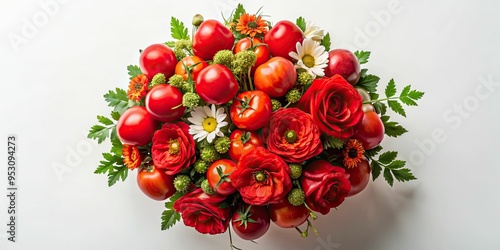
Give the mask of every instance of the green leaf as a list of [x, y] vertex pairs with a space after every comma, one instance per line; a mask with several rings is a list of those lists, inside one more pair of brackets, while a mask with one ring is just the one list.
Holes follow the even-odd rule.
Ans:
[[110, 132], [114, 126], [112, 127], [108, 127], [100, 125], [95, 125], [93, 126], [92, 126], [87, 136], [90, 139], [97, 139], [97, 140], [99, 144], [103, 142], [104, 140], [110, 136]]
[[396, 93], [397, 92], [395, 83], [393, 79], [391, 79], [385, 89], [385, 93], [386, 97], [393, 97]]
[[372, 92], [376, 92], [377, 90], [377, 85], [380, 79], [378, 76], [372, 75], [366, 75], [365, 77], [361, 78], [360, 79], [356, 85], [357, 86], [364, 88], [367, 91], [371, 93]]
[[382, 170], [382, 168], [378, 162], [376, 161], [372, 161], [370, 165], [371, 165], [371, 168], [372, 178], [374, 182], [379, 176]]
[[401, 102], [409, 106], [418, 106], [418, 105], [415, 101], [410, 98], [406, 96], [401, 96], [400, 98]]
[[115, 155], [121, 157], [122, 157], [122, 148], [123, 146], [121, 142], [118, 137], [116, 137], [111, 140], [112, 146], [110, 151]]
[[325, 51], [329, 51], [331, 46], [331, 38], [329, 33], [326, 33], [326, 34], [321, 41], [321, 43], [320, 44], [325, 47]]
[[174, 210], [164, 210], [161, 217], [162, 222], [161, 223], [161, 230], [166, 230], [170, 228], [175, 225], [177, 221], [179, 221], [181, 217], [180, 213], [179, 213]]
[[338, 149], [342, 148], [344, 144], [344, 141], [340, 139], [330, 136], [325, 136], [323, 141], [324, 145], [324, 148], [327, 149], [329, 148]]
[[411, 172], [411, 170], [406, 168], [401, 168], [403, 169], [392, 170], [392, 172], [397, 181], [403, 182], [417, 179]]
[[106, 174], [111, 172], [114, 168], [114, 163], [116, 162], [114, 159], [112, 154], [108, 153], [103, 153], [103, 157], [106, 159], [100, 161], [100, 164], [94, 172], [96, 174]]
[[176, 42], [174, 41], [168, 41], [164, 43], [166, 44], [164, 45], [166, 45], [171, 48], [174, 48], [176, 44]]
[[404, 134], [404, 133], [408, 132], [406, 129], [396, 122], [392, 121], [389, 121], [389, 116], [381, 116], [381, 119], [384, 125], [385, 130], [385, 134], [391, 137], [397, 137]]
[[403, 116], [404, 117], [406, 117], [406, 114], [404, 109], [401, 104], [397, 101], [393, 100], [389, 100], [387, 101], [389, 108], [390, 108], [395, 112]]
[[240, 17], [246, 13], [246, 11], [241, 3], [240, 3], [235, 10], [233, 16], [233, 22], [237, 22]]
[[369, 150], [365, 150], [365, 156], [369, 158], [371, 158], [377, 155], [383, 148], [383, 147], [379, 145], [374, 148]]
[[393, 186], [394, 180], [392, 173], [390, 170], [391, 169], [385, 168], [383, 172], [384, 177], [387, 182], [390, 186]]
[[387, 110], [387, 105], [386, 107], [385, 103], [380, 102], [376, 102], [371, 104], [374, 106], [376, 113], [383, 115], [385, 115], [385, 114]]
[[129, 65], [128, 67], [127, 65], [128, 75], [131, 77], [128, 79], [131, 79], [142, 73], [141, 68], [140, 70], [139, 66], [135, 65]]
[[188, 35], [188, 30], [184, 25], [184, 23], [180, 21], [176, 18], [175, 17], [171, 17], [171, 34], [172, 38], [180, 40], [181, 39], [185, 39], [189, 40], [190, 38], [189, 33]]
[[355, 51], [354, 53], [358, 59], [358, 60], [360, 64], [364, 64], [367, 63], [371, 53], [370, 51]]
[[118, 121], [121, 115], [121, 114], [115, 111], [114, 111], [112, 112], [111, 113], [112, 120], [113, 119], [116, 121]]
[[415, 90], [411, 90], [408, 94], [408, 97], [412, 98], [414, 100], [418, 100], [422, 98], [424, 94], [424, 92], [419, 91]]
[[300, 17], [296, 19], [296, 25], [303, 31], [301, 32], [305, 32], [306, 28], [306, 23], [305, 19], [301, 16]]
[[383, 153], [379, 156], [378, 162], [385, 164], [388, 164], [395, 160], [398, 154], [398, 152], [392, 151], [388, 151]]
[[401, 96], [407, 96], [409, 93], [411, 89], [411, 85], [408, 85], [404, 87], [401, 93]]
[[123, 181], [127, 178], [129, 169], [122, 163], [119, 163], [121, 164], [117, 166], [115, 165], [114, 169], [112, 172], [108, 173], [108, 186], [112, 186], [113, 185], [118, 181], [120, 180]]
[[401, 168], [405, 166], [406, 162], [402, 160], [395, 160], [393, 161], [388, 165], [385, 167], [392, 170], [396, 170]]
[[106, 102], [107, 100], [109, 106], [114, 108], [113, 111], [118, 113], [121, 114], [127, 110], [129, 102], [126, 91], [122, 89], [116, 87], [115, 91], [111, 90], [106, 94], [104, 96]]
[[360, 76], [361, 78], [366, 76], [368, 69], [361, 69], [360, 74]]
[[98, 121], [104, 125], [108, 125], [107, 126], [115, 124], [114, 123], [114, 122], [108, 118], [103, 116], [98, 115], [97, 117]]

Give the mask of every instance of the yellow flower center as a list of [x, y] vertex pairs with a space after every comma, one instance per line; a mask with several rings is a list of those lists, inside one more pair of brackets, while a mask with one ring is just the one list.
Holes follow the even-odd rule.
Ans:
[[309, 55], [305, 55], [302, 59], [303, 62], [305, 66], [308, 66], [306, 67], [311, 68], [315, 66], [315, 60], [313, 56]]
[[178, 140], [176, 139], [172, 140], [172, 138], [169, 142], [169, 154], [174, 155], [178, 154], [180, 150], [180, 146]]
[[205, 119], [202, 124], [203, 128], [206, 132], [212, 132], [217, 128], [217, 124], [218, 124], [215, 118], [211, 117], [209, 117]]

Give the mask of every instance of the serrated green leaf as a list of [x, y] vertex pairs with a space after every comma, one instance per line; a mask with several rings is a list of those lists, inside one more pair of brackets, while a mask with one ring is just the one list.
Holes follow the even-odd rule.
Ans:
[[375, 181], [379, 176], [382, 170], [382, 169], [378, 162], [376, 161], [372, 161], [370, 165], [371, 165], [371, 172], [373, 181]]
[[174, 48], [176, 44], [176, 42], [174, 41], [168, 41], [164, 43], [166, 44], [164, 45], [166, 45], [171, 48]]
[[383, 172], [384, 179], [385, 179], [390, 186], [393, 186], [394, 180], [392, 173], [390, 170], [391, 169], [385, 168]]
[[360, 76], [361, 78], [366, 76], [368, 69], [361, 69], [360, 74]]
[[392, 151], [389, 151], [382, 153], [379, 157], [378, 161], [384, 164], [388, 164], [395, 160], [398, 154], [398, 152]]
[[96, 125], [92, 126], [87, 136], [90, 139], [97, 139], [98, 144], [102, 143], [105, 139], [109, 137], [112, 127], [108, 127], [100, 125]]
[[376, 156], [383, 148], [383, 147], [379, 145], [374, 148], [369, 150], [365, 150], [365, 156], [367, 156], [369, 158]]
[[161, 217], [162, 222], [161, 223], [161, 230], [166, 230], [170, 228], [175, 225], [177, 221], [179, 221], [181, 217], [179, 213], [174, 210], [164, 210]]
[[171, 34], [172, 38], [180, 40], [181, 39], [185, 39], [190, 40], [190, 37], [188, 33], [188, 29], [185, 27], [183, 22], [174, 17], [171, 17]]
[[121, 114], [115, 111], [111, 112], [111, 114], [112, 119], [114, 119], [116, 121], [118, 121], [121, 115], [119, 115]]
[[412, 90], [408, 93], [408, 97], [412, 98], [413, 100], [417, 100], [421, 99], [424, 95], [424, 92], [423, 92], [416, 90]]
[[404, 87], [402, 91], [400, 96], [407, 96], [411, 89], [411, 85], [408, 85]]
[[393, 100], [389, 100], [387, 101], [389, 108], [390, 108], [395, 112], [403, 116], [404, 117], [406, 117], [406, 114], [404, 109], [401, 104], [397, 101]]
[[128, 67], [127, 65], [128, 75], [131, 77], [128, 79], [131, 79], [135, 77], [140, 74], [142, 74], [142, 72], [139, 66], [135, 65], [129, 65]]
[[391, 79], [387, 85], [385, 89], [385, 93], [386, 97], [393, 97], [396, 93], [397, 92], [395, 83], [393, 79]]
[[404, 134], [404, 133], [408, 132], [407, 130], [396, 122], [392, 121], [386, 121], [388, 122], [383, 122], [385, 130], [385, 134], [391, 137], [397, 137]]
[[113, 125], [114, 123], [113, 121], [106, 117], [98, 115], [97, 117], [98, 121], [104, 125], [109, 126], [109, 125]]
[[380, 79], [378, 76], [372, 75], [367, 75], [364, 77], [360, 78], [360, 79], [356, 85], [363, 88], [370, 93], [378, 91], [377, 90], [377, 85]]
[[402, 160], [395, 160], [393, 161], [388, 165], [384, 167], [391, 169], [392, 170], [396, 170], [401, 168], [405, 166], [406, 162]]
[[233, 16], [233, 20], [231, 21], [236, 22], [237, 22], [240, 17], [246, 13], [246, 11], [241, 3], [240, 3], [235, 10]]
[[384, 103], [380, 102], [376, 102], [372, 104], [374, 106], [376, 113], [383, 115], [385, 115], [387, 110], [387, 106]]
[[358, 60], [360, 64], [364, 64], [367, 63], [371, 53], [370, 51], [355, 51], [354, 53], [358, 59]]
[[127, 178], [129, 169], [121, 163], [116, 163], [120, 165], [115, 165], [114, 170], [109, 173], [108, 174], [108, 186], [110, 187], [115, 184], [116, 184], [116, 182], [120, 180], [123, 181]]
[[401, 96], [400, 98], [401, 102], [409, 106], [418, 106], [418, 105], [415, 101], [410, 98], [406, 96]]
[[112, 146], [110, 151], [115, 155], [121, 157], [122, 157], [122, 148], [123, 146], [120, 140], [119, 140], [118, 137], [115, 138], [111, 140]]
[[114, 108], [113, 111], [118, 113], [121, 114], [127, 110], [129, 103], [129, 102], [126, 91], [122, 89], [116, 87], [115, 91], [111, 90], [106, 94], [104, 96], [106, 102], [107, 100], [109, 106]]
[[184, 193], [178, 192], [175, 193], [170, 197], [168, 202], [165, 203], [165, 208], [169, 209], [173, 209], [174, 203], [180, 198], [184, 195]]
[[344, 144], [344, 141], [340, 139], [330, 136], [325, 136], [323, 141], [324, 143], [324, 148], [327, 149], [329, 148], [338, 149], [342, 148]]
[[305, 19], [301, 16], [296, 19], [296, 25], [303, 31], [301, 32], [305, 32], [306, 28], [306, 23]]
[[403, 182], [417, 179], [411, 172], [411, 170], [406, 168], [401, 168], [403, 169], [392, 170], [392, 172], [394, 176], [399, 182]]
[[320, 44], [325, 47], [325, 51], [329, 52], [331, 45], [331, 38], [329, 33], [326, 33], [326, 34], [321, 41], [321, 43]]

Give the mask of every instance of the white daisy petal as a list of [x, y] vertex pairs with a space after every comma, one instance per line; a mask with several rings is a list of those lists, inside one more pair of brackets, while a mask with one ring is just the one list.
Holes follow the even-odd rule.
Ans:
[[227, 122], [223, 121], [224, 122], [220, 122], [218, 127], [222, 128], [223, 127], [227, 126], [229, 124]]
[[207, 140], [210, 144], [214, 139], [216, 135], [214, 132], [212, 132], [208, 134], [207, 139]]

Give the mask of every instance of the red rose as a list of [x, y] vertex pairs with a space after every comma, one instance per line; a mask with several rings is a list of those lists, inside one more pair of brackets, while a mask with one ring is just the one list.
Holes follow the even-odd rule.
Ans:
[[355, 128], [363, 118], [362, 103], [362, 99], [357, 90], [342, 77], [336, 74], [334, 77], [315, 79], [310, 87], [304, 94], [296, 106], [306, 112], [311, 114], [312, 118], [322, 133], [344, 140], [350, 137], [356, 132]]
[[152, 147], [151, 149], [153, 161], [156, 167], [164, 170], [169, 175], [173, 175], [178, 173], [182, 170], [189, 167], [196, 160], [195, 151], [195, 143], [192, 136], [188, 133], [189, 126], [181, 121], [175, 124], [165, 123], [160, 130], [156, 131], [152, 139]]
[[199, 232], [203, 234], [219, 234], [223, 233], [227, 230], [230, 220], [232, 214], [229, 205], [225, 208], [220, 207], [221, 202], [227, 197], [219, 195], [209, 195], [203, 192], [201, 188], [197, 189], [184, 195], [174, 203], [174, 210], [180, 213], [184, 223], [187, 226], [194, 227]]
[[303, 171], [300, 181], [301, 186], [306, 196], [306, 204], [313, 210], [325, 215], [329, 212], [331, 208], [335, 208], [341, 204], [350, 191], [351, 185], [349, 181], [349, 176], [342, 167], [334, 166], [326, 160], [318, 160], [306, 166]]
[[237, 188], [243, 199], [247, 204], [255, 205], [259, 206], [278, 202], [285, 197], [292, 187], [292, 183], [290, 177], [290, 169], [284, 160], [278, 156], [261, 147], [257, 148], [241, 156], [236, 169], [231, 173], [230, 178], [233, 186]]
[[295, 163], [299, 163], [304, 161], [321, 153], [323, 148], [320, 138], [320, 132], [310, 115], [296, 108], [287, 108], [285, 109], [280, 109], [273, 113], [267, 126], [263, 131], [268, 150], [284, 159], [286, 162]]

